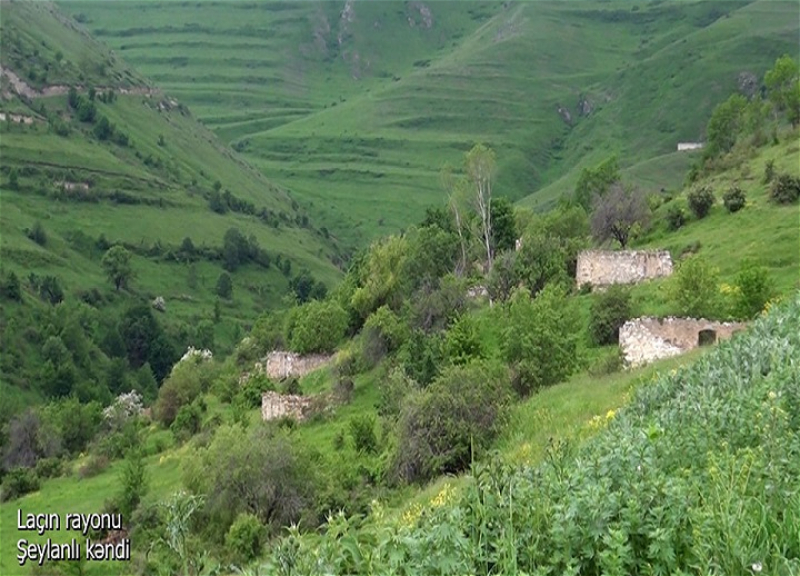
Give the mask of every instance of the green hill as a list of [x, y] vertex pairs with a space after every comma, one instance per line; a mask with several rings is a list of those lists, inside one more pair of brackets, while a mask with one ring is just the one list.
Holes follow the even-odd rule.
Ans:
[[683, 157], [671, 158], [678, 142], [702, 140], [709, 111], [734, 90], [754, 91], [762, 72], [781, 54], [796, 51], [798, 9], [795, 2], [584, 2], [456, 3], [328, 2], [237, 4], [198, 3], [189, 8], [176, 2], [64, 3], [64, 8], [125, 58], [188, 103], [204, 123], [234, 145], [267, 174], [296, 193], [308, 210], [350, 244], [359, 244], [419, 220], [426, 206], [440, 201], [439, 169], [444, 162], [456, 163], [476, 140], [492, 145], [501, 160], [497, 192], [543, 208], [573, 186], [579, 170], [613, 153], [649, 188], [680, 187]]
[[[291, 281], [298, 277], [329, 286], [338, 279], [345, 255], [332, 235], [318, 227], [285, 189], [271, 182], [194, 118], [186, 106], [151, 85], [51, 4], [35, 2], [3, 3], [0, 27], [3, 100], [0, 104], [0, 154], [2, 158], [0, 258], [4, 280], [14, 274], [21, 285], [22, 304], [2, 303], [5, 353], [2, 381], [33, 392], [37, 386], [42, 341], [20, 333], [34, 314], [50, 314], [45, 291], [74, 309], [89, 303], [106, 321], [135, 303], [164, 298], [167, 310], [161, 318], [177, 350], [203, 339], [217, 351], [229, 350], [257, 314], [282, 305]], [[105, 250], [118, 243], [132, 255], [133, 277], [126, 290], [116, 291], [101, 263]], [[232, 279], [232, 297], [218, 297], [217, 278], [228, 271]], [[201, 339], [196, 332], [202, 322], [214, 324]]]

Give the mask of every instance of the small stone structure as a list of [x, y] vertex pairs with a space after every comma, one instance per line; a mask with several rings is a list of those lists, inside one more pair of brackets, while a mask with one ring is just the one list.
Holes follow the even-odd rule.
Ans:
[[704, 144], [700, 142], [679, 142], [677, 145], [677, 151], [687, 151], [701, 149], [704, 147]]
[[267, 355], [265, 359], [255, 364], [255, 370], [265, 372], [270, 379], [277, 380], [294, 377], [298, 378], [327, 364], [331, 361], [332, 356], [319, 354], [303, 356], [292, 352], [275, 350]]
[[580, 252], [577, 259], [576, 278], [576, 283], [578, 287], [588, 284], [595, 286], [606, 286], [614, 284], [627, 284], [636, 283], [650, 279], [664, 277], [671, 275], [673, 270], [673, 264], [670, 252], [665, 250], [647, 251], [642, 250], [616, 251], [588, 250]]
[[741, 323], [716, 322], [703, 319], [679, 318], [669, 317], [663, 319], [648, 317], [629, 320], [619, 330], [619, 344], [628, 366], [633, 367], [644, 365], [653, 361], [678, 355], [700, 346], [709, 345], [731, 337], [735, 333], [746, 328], [746, 324]]
[[262, 420], [267, 421], [278, 419], [284, 417], [291, 417], [298, 421], [303, 420], [311, 408], [313, 401], [313, 397], [300, 396], [296, 395], [282, 395], [273, 391], [267, 391], [262, 394]]

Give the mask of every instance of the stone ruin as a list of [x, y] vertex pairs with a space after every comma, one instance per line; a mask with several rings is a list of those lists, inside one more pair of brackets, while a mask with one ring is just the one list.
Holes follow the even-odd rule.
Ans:
[[284, 417], [289, 417], [299, 421], [303, 420], [311, 410], [314, 402], [314, 397], [309, 396], [289, 395], [282, 395], [273, 391], [267, 391], [262, 394], [262, 420], [267, 421], [278, 419]]
[[283, 380], [289, 378], [299, 378], [311, 372], [328, 364], [333, 356], [320, 354], [303, 356], [292, 352], [276, 350], [271, 352], [262, 360], [255, 362], [253, 372], [245, 372], [240, 378], [240, 382], [246, 381], [254, 374], [262, 373], [272, 380]]
[[629, 284], [638, 283], [646, 280], [670, 276], [673, 271], [673, 262], [668, 250], [638, 250], [616, 251], [587, 250], [579, 253], [577, 260], [576, 277], [576, 283], [578, 287], [588, 284], [592, 286], [605, 287], [614, 284]]
[[679, 318], [669, 317], [663, 319], [648, 317], [629, 320], [619, 330], [619, 343], [627, 365], [631, 367], [641, 366], [659, 359], [675, 356], [701, 346], [706, 346], [731, 337], [735, 333], [745, 329], [747, 325], [742, 323], [708, 321], [704, 319]]

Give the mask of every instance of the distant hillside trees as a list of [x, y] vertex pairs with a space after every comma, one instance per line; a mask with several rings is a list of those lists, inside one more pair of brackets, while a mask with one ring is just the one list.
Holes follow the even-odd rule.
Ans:
[[134, 276], [134, 271], [132, 267], [131, 260], [132, 256], [130, 252], [121, 246], [117, 245], [112, 247], [106, 252], [101, 261], [101, 264], [110, 280], [117, 291], [127, 286]]
[[778, 112], [785, 112], [789, 121], [794, 126], [800, 125], [800, 70], [797, 63], [788, 54], [777, 59], [773, 68], [765, 74], [764, 82], [769, 94], [769, 98]]
[[472, 187], [473, 194], [472, 198], [474, 207], [480, 219], [481, 233], [486, 251], [486, 260], [487, 270], [492, 269], [493, 257], [492, 243], [493, 239], [492, 230], [492, 186], [496, 168], [496, 157], [493, 150], [481, 144], [477, 144], [466, 154], [465, 168], [468, 179]]
[[216, 285], [216, 294], [222, 298], [229, 299], [232, 297], [233, 286], [232, 281], [230, 275], [226, 272], [224, 272], [219, 275]]

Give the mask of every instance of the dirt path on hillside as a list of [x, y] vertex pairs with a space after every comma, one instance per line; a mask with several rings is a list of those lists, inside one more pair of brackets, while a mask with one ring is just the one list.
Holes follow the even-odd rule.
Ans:
[[[7, 68], [0, 67], [0, 76], [5, 76], [9, 81], [12, 87], [17, 94], [31, 99], [36, 98], [56, 96], [68, 93], [70, 86], [64, 85], [52, 85], [43, 87], [41, 91], [33, 88], [12, 71]], [[144, 95], [149, 97], [155, 94], [160, 94], [159, 90], [148, 87], [132, 87], [128, 88], [118, 87], [112, 88], [99, 86], [94, 88], [98, 92], [106, 92], [111, 88], [116, 94], [131, 95]], [[77, 91], [87, 91], [86, 87], [76, 86]]]

